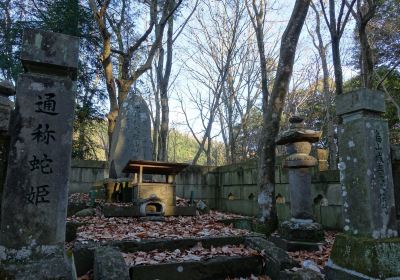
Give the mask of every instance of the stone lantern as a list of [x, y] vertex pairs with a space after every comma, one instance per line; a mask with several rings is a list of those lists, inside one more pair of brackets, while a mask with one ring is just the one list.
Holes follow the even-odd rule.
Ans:
[[322, 226], [315, 221], [313, 213], [313, 203], [311, 193], [311, 177], [310, 168], [316, 166], [318, 163], [317, 159], [309, 155], [311, 148], [311, 144], [318, 141], [321, 136], [321, 132], [307, 129], [304, 128], [302, 117], [294, 116], [289, 119], [291, 124], [289, 130], [285, 131], [277, 142], [277, 145], [286, 145], [287, 155], [284, 161], [284, 167], [288, 168], [290, 191], [291, 215], [291, 220], [282, 222], [279, 228], [279, 236], [274, 237], [276, 243], [288, 251], [301, 250], [301, 249], [310, 250], [318, 249], [319, 242], [324, 241], [324, 236]]

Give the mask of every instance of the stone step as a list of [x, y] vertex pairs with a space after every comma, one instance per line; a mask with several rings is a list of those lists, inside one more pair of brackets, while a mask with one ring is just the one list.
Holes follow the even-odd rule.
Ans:
[[[287, 253], [262, 237], [258, 234], [254, 234], [249, 236], [234, 236], [199, 238], [192, 238], [173, 240], [146, 240], [138, 241], [130, 240], [107, 242], [102, 243], [85, 241], [77, 242], [73, 250], [77, 274], [78, 276], [82, 276], [88, 271], [94, 268], [98, 272], [108, 270], [98, 269], [102, 267], [101, 261], [108, 258], [96, 258], [96, 252], [100, 252], [107, 247], [122, 253], [134, 253], [140, 251], [148, 252], [156, 249], [160, 252], [189, 249], [201, 242], [203, 248], [208, 249], [212, 246], [214, 247], [221, 247], [227, 245], [238, 245], [242, 244], [263, 253], [261, 255], [233, 257], [227, 256], [216, 256], [207, 260], [195, 261], [191, 260], [180, 262], [172, 260], [168, 263], [149, 265], [136, 265], [129, 268], [130, 279], [225, 279], [228, 277], [240, 277], [254, 275], [267, 275], [274, 279], [286, 279], [279, 276], [282, 271], [299, 265], [289, 257]], [[128, 271], [125, 261], [119, 262], [126, 266], [126, 271]]]
[[261, 256], [245, 256], [241, 257], [217, 257], [209, 259], [205, 261], [190, 261], [158, 264], [154, 265], [144, 265], [134, 266], [129, 268], [130, 279], [135, 280], [139, 279], [144, 280], [150, 279], [169, 280], [179, 280], [183, 279], [200, 280], [210, 279], [215, 280], [230, 278], [251, 276], [251, 274], [256, 275], [263, 275], [265, 271], [263, 264], [263, 260]]
[[140, 251], [148, 252], [157, 249], [160, 251], [164, 251], [168, 250], [172, 251], [176, 249], [188, 249], [194, 246], [199, 242], [201, 242], [204, 248], [217, 247], [228, 245], [235, 245], [244, 244], [246, 239], [250, 237], [260, 237], [260, 234], [253, 234], [249, 236], [231, 236], [219, 237], [197, 238], [171, 239], [152, 239], [137, 241], [138, 240], [133, 240], [111, 241], [106, 243], [102, 243], [90, 241], [80, 241], [76, 242], [73, 251], [78, 277], [84, 274], [93, 267], [94, 252], [96, 248], [107, 246], [118, 248], [121, 252], [130, 253]]

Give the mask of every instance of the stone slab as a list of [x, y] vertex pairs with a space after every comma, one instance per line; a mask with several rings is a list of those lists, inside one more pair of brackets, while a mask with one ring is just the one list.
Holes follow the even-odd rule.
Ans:
[[15, 248], [28, 246], [34, 243], [38, 245], [42, 244], [51, 245], [64, 243], [65, 229], [65, 220], [67, 209], [68, 177], [70, 166], [72, 135], [72, 127], [74, 111], [76, 84], [67, 77], [61, 78], [38, 74], [23, 74], [19, 77], [17, 89], [16, 107], [10, 130], [10, 150], [7, 175], [3, 197], [1, 227], [0, 243], [6, 247]]
[[141, 266], [135, 266], [130, 268], [131, 279], [148, 279], [171, 280], [191, 279], [196, 280], [204, 279], [223, 280], [228, 278], [243, 277], [249, 276], [250, 274], [257, 275], [262, 275], [264, 271], [263, 266], [263, 259], [259, 256], [247, 256], [245, 257], [217, 257], [203, 261], [195, 261], [164, 264]]
[[78, 63], [79, 41], [78, 37], [41, 30], [33, 29], [25, 29], [23, 37], [22, 48], [20, 57], [25, 69], [31, 72], [35, 72], [46, 73], [52, 75], [57, 74], [61, 75], [72, 74], [73, 77], [76, 73]]
[[341, 115], [363, 110], [383, 113], [386, 109], [385, 108], [385, 102], [384, 95], [379, 92], [367, 89], [359, 89], [361, 90], [354, 91], [336, 96], [336, 111], [337, 115]]
[[110, 155], [110, 178], [115, 178], [124, 177], [122, 170], [128, 162], [130, 160], [152, 160], [151, 124], [149, 110], [143, 98], [131, 91], [121, 106], [115, 127], [111, 144]]
[[270, 276], [272, 280], [273, 279], [279, 279], [279, 275], [281, 271], [295, 267], [300, 265], [290, 257], [286, 251], [278, 247], [273, 243], [269, 241], [264, 238], [258, 237], [247, 237], [245, 241], [245, 245], [247, 245], [256, 250], [262, 251], [264, 255], [264, 259], [266, 270], [266, 275]]
[[140, 216], [140, 207], [138, 206], [124, 206], [108, 205], [104, 205], [102, 210], [105, 217], [136, 217]]
[[292, 252], [295, 251], [317, 251], [321, 249], [319, 248], [325, 244], [322, 242], [314, 242], [296, 241], [288, 240], [278, 235], [273, 235], [268, 238], [268, 240], [272, 242], [278, 247], [286, 251]]
[[279, 233], [281, 237], [291, 241], [312, 242], [319, 242], [324, 241], [324, 233], [322, 227], [319, 223], [311, 222], [313, 223], [302, 223], [290, 221], [285, 221], [280, 224], [279, 229]]
[[[105, 246], [118, 247], [120, 251], [125, 252], [149, 251], [156, 250], [163, 251], [167, 250], [172, 251], [176, 249], [189, 249], [201, 242], [203, 247], [206, 248], [228, 245], [226, 244], [237, 245], [244, 244], [246, 236], [226, 236], [224, 237], [194, 238], [172, 239], [150, 239], [138, 241], [134, 240], [113, 241], [105, 244], [102, 244], [91, 241], [79, 242], [76, 243], [73, 250], [76, 266], [77, 275], [80, 276], [84, 274], [88, 271], [93, 268], [94, 262], [94, 253], [95, 249], [101, 246]], [[261, 236], [253, 233], [252, 237], [259, 237]]]
[[128, 280], [130, 279], [129, 275], [129, 271], [127, 266], [123, 258], [121, 253], [116, 248], [110, 247], [100, 247], [95, 250], [94, 257], [94, 264], [93, 275], [94, 279], [99, 280]]

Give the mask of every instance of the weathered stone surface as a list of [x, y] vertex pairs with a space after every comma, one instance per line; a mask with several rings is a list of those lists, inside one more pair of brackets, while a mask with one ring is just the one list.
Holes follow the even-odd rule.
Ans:
[[298, 219], [313, 219], [313, 203], [311, 195], [311, 175], [308, 168], [290, 168], [288, 172], [289, 176], [290, 191], [291, 207], [291, 217]]
[[8, 131], [10, 118], [11, 112], [13, 109], [14, 105], [15, 104], [6, 97], [2, 96], [0, 96], [0, 133], [4, 133]]
[[95, 249], [94, 258], [94, 279], [99, 280], [130, 280], [129, 274], [128, 267], [127, 267], [120, 251], [115, 248], [109, 247], [100, 247]]
[[[76, 275], [74, 265], [73, 258], [69, 257], [64, 254], [64, 247], [43, 247], [42, 252], [38, 253], [36, 249], [37, 254], [34, 258], [24, 259], [18, 259], [18, 256], [21, 256], [21, 251], [11, 259], [6, 261], [3, 259], [0, 263], [0, 279], [11, 280], [29, 280], [36, 279], [53, 280], [57, 279], [68, 280], [76, 280]], [[5, 252], [10, 256], [13, 254], [9, 252]], [[5, 253], [0, 250], [0, 254]]]
[[286, 271], [280, 272], [279, 277], [279, 279], [284, 280], [323, 280], [324, 276], [321, 274], [312, 270], [308, 269], [298, 269], [300, 270], [292, 271]]
[[290, 240], [297, 241], [320, 242], [324, 240], [324, 233], [322, 227], [319, 223], [304, 223], [289, 221], [285, 221], [281, 223], [279, 228], [279, 232], [283, 238]]
[[[64, 242], [66, 210], [67, 206], [68, 176], [71, 153], [73, 114], [74, 110], [74, 93], [76, 89], [76, 84], [67, 78], [50, 77], [38, 74], [24, 74], [19, 77], [15, 112], [10, 131], [11, 137], [9, 161], [6, 183], [4, 188], [0, 243], [8, 247], [16, 248], [30, 245], [31, 243], [44, 244], [58, 244]], [[54, 101], [54, 111], [48, 111], [37, 104], [48, 99], [48, 94], [52, 94], [50, 100]]]
[[148, 108], [143, 98], [132, 92], [131, 91], [123, 104], [122, 104], [116, 124], [111, 145], [110, 156], [110, 178], [124, 177], [122, 170], [128, 162], [130, 160], [152, 160], [151, 126], [149, 112]]
[[355, 112], [365, 110], [373, 112], [386, 112], [385, 105], [384, 95], [376, 91], [370, 90], [365, 88], [336, 96], [336, 111], [337, 115], [341, 115]]
[[207, 279], [222, 280], [229, 278], [241, 277], [245, 277], [251, 274], [259, 275], [263, 275], [263, 265], [261, 257], [257, 256], [247, 256], [245, 257], [217, 257], [203, 261], [189, 261], [177, 263], [169, 263], [146, 266], [135, 266], [130, 268], [130, 273], [133, 279], [148, 279], [171, 280], [180, 280], [184, 279], [199, 280]]
[[74, 215], [80, 217], [94, 216], [96, 214], [96, 210], [93, 208], [85, 208], [87, 209], [83, 209], [75, 213]]
[[268, 241], [264, 238], [258, 237], [247, 237], [245, 240], [245, 244], [259, 251], [263, 251], [266, 270], [266, 274], [273, 279], [279, 279], [279, 275], [280, 271], [298, 266], [300, 265], [292, 259], [287, 253], [287, 252], [279, 248], [273, 243]]
[[11, 82], [5, 80], [1, 80], [0, 83], [0, 96], [6, 97], [9, 96], [15, 95], [15, 88]]
[[78, 62], [79, 42], [77, 37], [40, 30], [28, 29], [24, 33], [21, 54], [21, 60], [25, 68], [30, 72], [38, 72], [53, 75], [68, 75], [73, 77], [76, 74]]
[[361, 90], [346, 97], [347, 93], [337, 98], [338, 105], [345, 102], [355, 101], [351, 108], [339, 112], [346, 113], [343, 117], [343, 123], [339, 128], [339, 143], [340, 161], [339, 166], [342, 195], [344, 202], [344, 231], [349, 234], [367, 236], [375, 238], [383, 238], [397, 236], [391, 164], [387, 122], [378, 115], [373, 113], [374, 110], [380, 112], [385, 109], [381, 105], [384, 93]]
[[[16, 107], [11, 119], [10, 130], [10, 149], [7, 174], [3, 195], [0, 231], [0, 256], [1, 270], [10, 279], [76, 279], [74, 267], [65, 255], [64, 249], [65, 233], [65, 221], [67, 209], [68, 177], [70, 165], [73, 119], [76, 84], [65, 71], [68, 67], [67, 72], [76, 71], [78, 56], [78, 40], [74, 37], [48, 33], [28, 31], [24, 34], [22, 56], [25, 57], [26, 70], [35, 72], [20, 75], [17, 84]], [[59, 44], [74, 46], [61, 54], [57, 51], [63, 47]], [[62, 59], [62, 64], [56, 59]]]
[[[400, 238], [376, 239], [361, 237], [356, 237], [345, 234], [337, 234], [327, 267], [337, 270], [347, 269], [349, 274], [362, 274], [366, 276], [380, 279], [384, 279], [392, 277], [400, 277]], [[328, 278], [332, 280], [336, 278]]]

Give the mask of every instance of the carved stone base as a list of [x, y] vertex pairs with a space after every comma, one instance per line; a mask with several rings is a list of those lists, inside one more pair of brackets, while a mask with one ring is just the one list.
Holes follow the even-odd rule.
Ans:
[[26, 280], [35, 279], [44, 279], [48, 280], [53, 279], [74, 280], [77, 279], [73, 257], [68, 257], [65, 253], [63, 248], [59, 246], [49, 246], [43, 245], [36, 248], [23, 248], [18, 250], [10, 249], [0, 246], [0, 279]]
[[292, 241], [308, 242], [312, 242], [316, 243], [324, 241], [324, 233], [322, 227], [319, 223], [312, 222], [311, 220], [309, 221], [306, 220], [303, 222], [299, 220], [294, 221], [286, 221], [282, 222], [279, 229], [279, 233], [282, 238]]
[[328, 279], [400, 279], [400, 238], [375, 239], [364, 237], [359, 237], [342, 234], [338, 234], [335, 239], [335, 242], [326, 268]]

